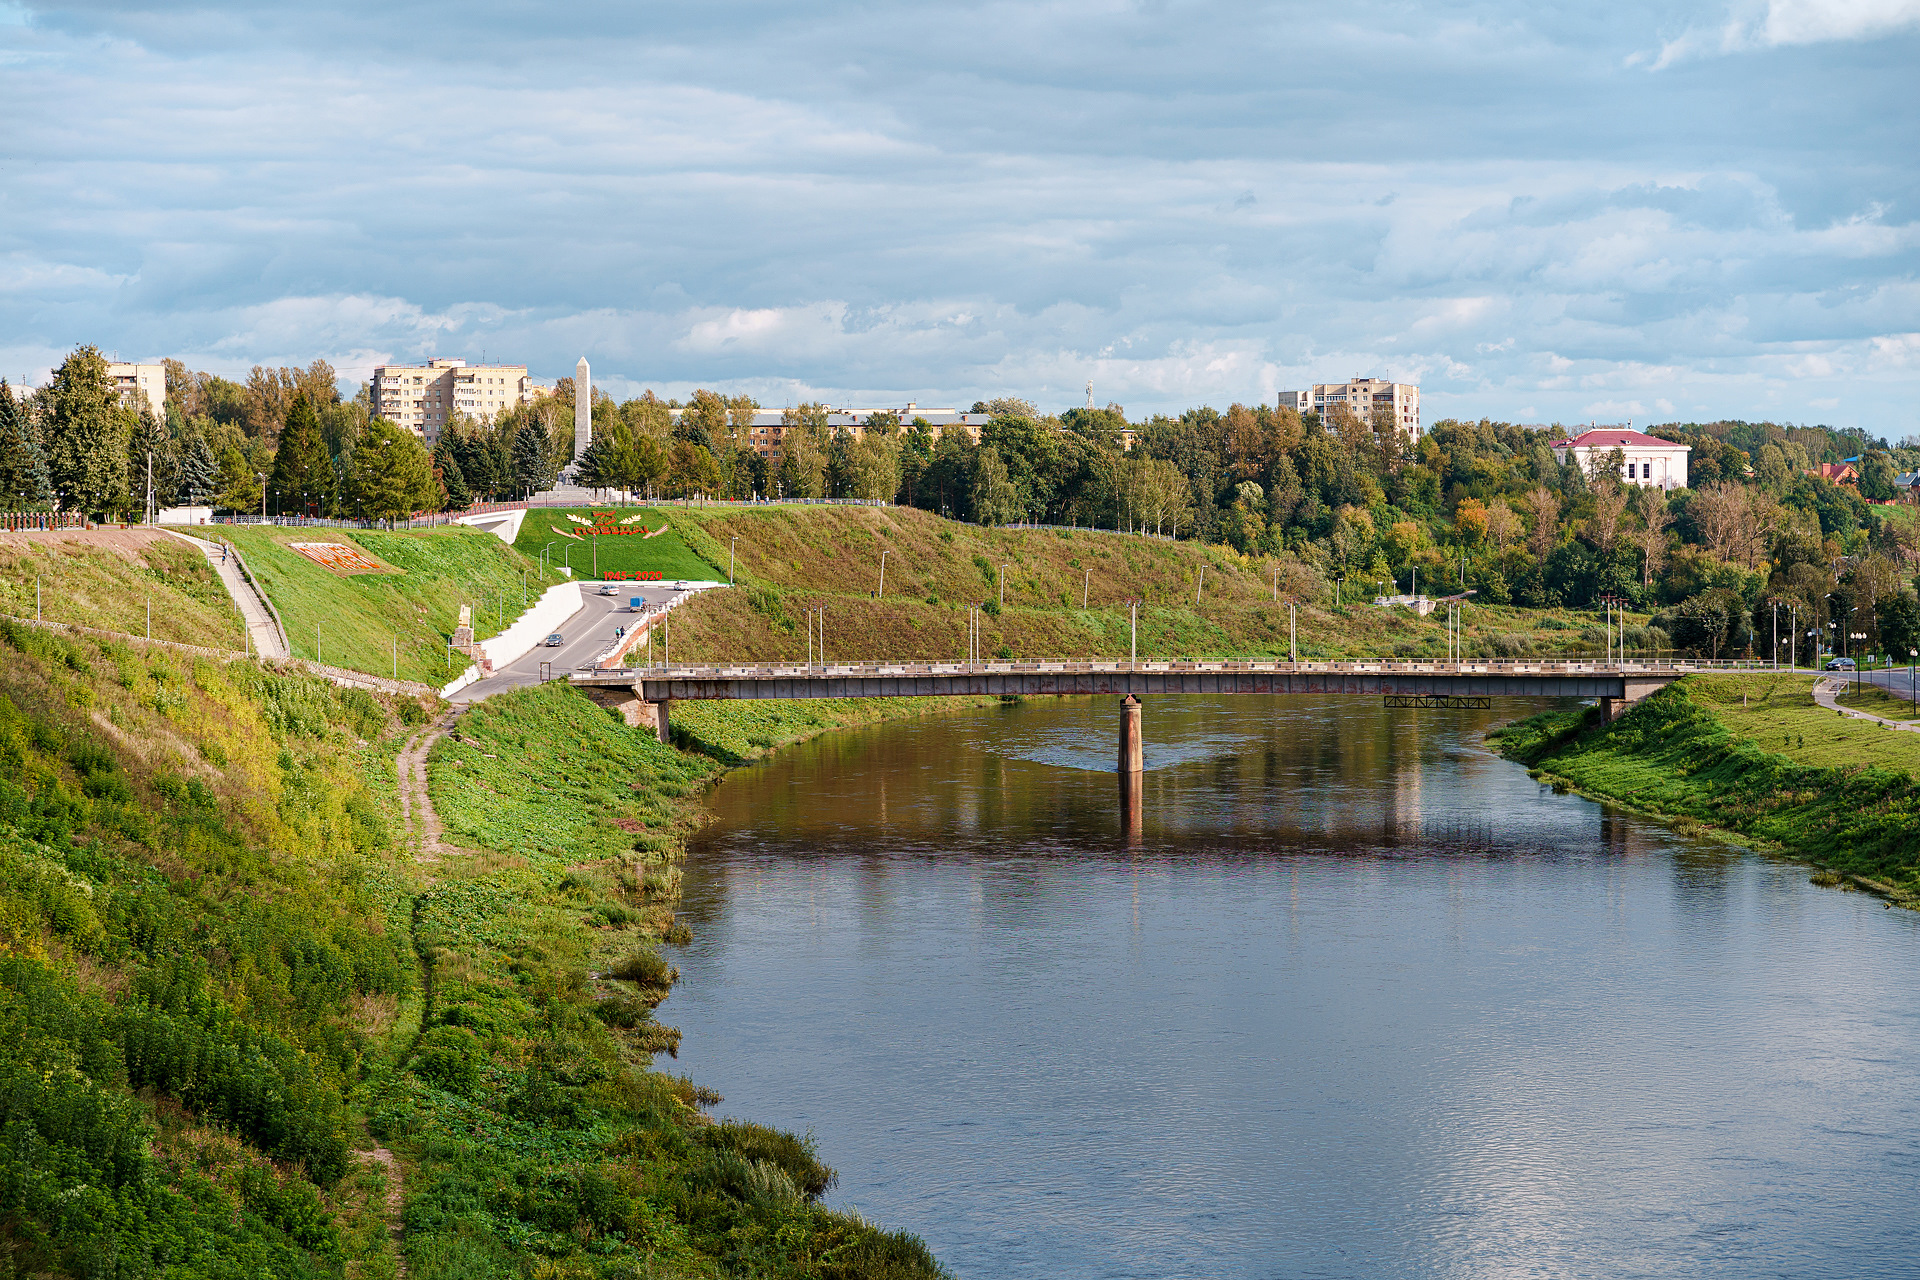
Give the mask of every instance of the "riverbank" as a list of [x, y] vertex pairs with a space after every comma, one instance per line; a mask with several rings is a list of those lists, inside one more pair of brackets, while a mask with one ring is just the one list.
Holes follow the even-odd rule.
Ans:
[[943, 1274], [921, 1241], [818, 1204], [835, 1179], [807, 1139], [737, 1120], [714, 1125], [703, 1112], [721, 1098], [691, 1080], [655, 1070], [657, 1054], [677, 1055], [681, 1034], [659, 1016], [677, 977], [668, 947], [690, 940], [675, 918], [685, 837], [706, 820], [701, 795], [731, 766], [830, 729], [930, 713], [962, 700], [929, 699], [675, 706], [675, 747], [666, 746], [565, 686], [554, 684], [502, 694], [473, 706], [433, 748], [426, 767], [442, 848], [413, 912], [414, 942], [427, 978], [420, 1036], [404, 1070], [381, 1076], [370, 1111], [374, 1135], [411, 1154], [408, 1254], [416, 1276], [504, 1273], [535, 1257], [566, 1259], [571, 1275], [617, 1274], [601, 1267], [638, 1249], [649, 1262], [690, 1274], [930, 1278]]
[[1766, 674], [1740, 677], [1689, 677], [1653, 694], [1610, 725], [1602, 725], [1595, 707], [1544, 713], [1495, 730], [1488, 739], [1502, 754], [1527, 765], [1533, 775], [1609, 802], [1718, 834], [1754, 847], [1806, 861], [1837, 877], [1850, 877], [1906, 905], [1920, 899], [1920, 787], [1914, 783], [1920, 748], [1911, 735], [1821, 709], [1812, 701], [1810, 674]]

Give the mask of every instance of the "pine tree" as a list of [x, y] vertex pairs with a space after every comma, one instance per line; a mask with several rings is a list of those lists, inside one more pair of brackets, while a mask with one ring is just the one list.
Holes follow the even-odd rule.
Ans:
[[336, 483], [334, 467], [321, 437], [318, 419], [305, 393], [297, 393], [289, 406], [268, 482], [269, 495], [281, 514], [315, 514], [328, 510]]
[[512, 448], [512, 472], [515, 484], [528, 495], [549, 488], [553, 478], [549, 471], [549, 460], [545, 433], [535, 424], [524, 425], [516, 434]]
[[472, 504], [473, 496], [467, 484], [457, 456], [447, 435], [442, 435], [433, 456], [433, 465], [438, 474], [446, 494], [447, 509], [452, 510], [464, 509]]
[[62, 508], [97, 514], [125, 510], [128, 504], [127, 448], [135, 415], [121, 405], [107, 371], [107, 362], [96, 347], [81, 346], [61, 364], [40, 396], [43, 447], [53, 496]]
[[23, 404], [15, 399], [7, 382], [0, 378], [0, 511], [28, 511], [45, 509], [51, 505], [52, 494], [44, 459], [33, 433]]
[[204, 434], [197, 431], [188, 431], [179, 450], [178, 492], [176, 496], [190, 503], [202, 503], [210, 500], [216, 490], [217, 463]]

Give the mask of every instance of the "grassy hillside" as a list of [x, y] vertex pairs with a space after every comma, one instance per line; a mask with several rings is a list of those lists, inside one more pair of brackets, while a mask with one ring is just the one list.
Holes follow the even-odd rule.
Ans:
[[1811, 703], [1809, 676], [1689, 677], [1648, 698], [1610, 726], [1600, 726], [1595, 708], [1546, 713], [1509, 726], [1492, 736], [1503, 753], [1592, 795], [1708, 826], [1848, 872], [1920, 890], [1920, 786], [1913, 780], [1920, 763], [1920, 741], [1911, 735], [1848, 719]]
[[[446, 650], [462, 603], [473, 603], [476, 639], [496, 634], [521, 612], [523, 595], [530, 603], [548, 586], [565, 579], [557, 574], [542, 577], [539, 567], [490, 534], [462, 527], [387, 533], [355, 530], [222, 526], [218, 536], [233, 540], [279, 611], [295, 656], [309, 659], [317, 656], [327, 663], [381, 675], [393, 675], [398, 644], [398, 678], [442, 685], [465, 664]], [[339, 575], [287, 547], [289, 542], [331, 542], [360, 547], [399, 572]]]
[[690, 1082], [648, 1070], [651, 1054], [676, 1049], [680, 1034], [653, 1016], [676, 975], [656, 943], [672, 936], [679, 833], [697, 819], [690, 798], [717, 767], [711, 759], [670, 749], [564, 687], [548, 686], [494, 697], [463, 716], [458, 735], [437, 743], [430, 762], [431, 786], [450, 840], [481, 850], [477, 856], [442, 862], [415, 912], [416, 941], [427, 964], [428, 1000], [412, 1071], [378, 1078], [374, 1130], [419, 1151], [417, 1198], [408, 1211], [414, 1277], [518, 1275], [531, 1257], [552, 1259], [553, 1276], [929, 1277], [940, 1274], [921, 1243], [817, 1204], [834, 1179], [805, 1140], [746, 1123], [709, 1124], [698, 1108], [716, 1099]]
[[[569, 564], [580, 579], [613, 573], [658, 572], [667, 580], [725, 580], [727, 566], [723, 548], [717, 563], [711, 563], [688, 548], [680, 530], [691, 523], [672, 508], [585, 507], [569, 509], [534, 508], [528, 512], [514, 545], [517, 551], [537, 561], [545, 551], [550, 564]], [[581, 535], [582, 527], [566, 518], [570, 515], [593, 521], [595, 512], [613, 512], [612, 527], [658, 530], [664, 523], [669, 531], [649, 537], [630, 534], [570, 538], [568, 534]]]
[[407, 899], [385, 862], [391, 839], [377, 782], [381, 750], [407, 707], [243, 663], [183, 662], [171, 651], [73, 639], [11, 624], [0, 625], [0, 1102], [9, 1139], [0, 1155], [1, 1239], [13, 1274], [336, 1277], [347, 1264], [391, 1272], [377, 1182], [360, 1162], [352, 1096], [369, 1057], [418, 992], [417, 968], [406, 939]]
[[[1272, 562], [1239, 556], [1228, 548], [1090, 532], [982, 529], [909, 508], [771, 506], [756, 508], [665, 508], [693, 552], [724, 567], [729, 539], [736, 539], [738, 591], [709, 593], [674, 616], [675, 659], [798, 657], [807, 653], [805, 610], [825, 607], [829, 658], [957, 658], [965, 654], [966, 607], [992, 601], [984, 626], [984, 651], [989, 657], [1126, 656], [1129, 643], [1128, 599], [1141, 599], [1139, 649], [1141, 655], [1285, 655], [1288, 651], [1288, 607], [1276, 601]], [[1327, 584], [1281, 572], [1282, 599], [1291, 588], [1314, 599], [1297, 610], [1300, 657], [1443, 655], [1446, 647], [1444, 610], [1423, 620], [1404, 608], [1383, 609], [1364, 603], [1335, 608]], [[1466, 610], [1466, 652], [1481, 656], [1599, 654], [1606, 642], [1594, 614], [1470, 606]], [[886, 553], [885, 599], [877, 599], [882, 553]], [[1349, 583], [1370, 603], [1376, 584]], [[1004, 610], [999, 608], [1002, 565], [1006, 582]]]
[[44, 619], [145, 635], [150, 602], [153, 638], [240, 650], [244, 644], [242, 626], [230, 598], [201, 551], [165, 533], [136, 529], [0, 534], [0, 613], [34, 618], [38, 582], [41, 613]]
[[940, 1274], [921, 1244], [818, 1204], [832, 1177], [805, 1140], [748, 1123], [708, 1121], [710, 1094], [651, 1065], [679, 1036], [652, 1016], [675, 977], [658, 944], [672, 939], [679, 842], [714, 760], [668, 749], [560, 686], [519, 692], [469, 711], [429, 767], [450, 841], [473, 850], [421, 857], [395, 830], [394, 751], [428, 709], [267, 671], [254, 662], [185, 661], [162, 646], [122, 646], [0, 623], [0, 1118], [9, 1138], [0, 1154], [0, 1247], [18, 1275], [393, 1276], [403, 1264], [414, 1280], [511, 1276], [920, 1277]]

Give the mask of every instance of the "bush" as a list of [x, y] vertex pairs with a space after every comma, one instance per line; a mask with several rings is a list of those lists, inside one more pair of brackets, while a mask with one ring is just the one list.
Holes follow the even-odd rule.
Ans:
[[669, 988], [679, 975], [659, 953], [651, 948], [642, 948], [625, 957], [609, 970], [609, 976], [634, 983], [642, 987], [662, 989]]
[[810, 1136], [805, 1138], [753, 1123], [725, 1120], [703, 1131], [700, 1141], [711, 1150], [732, 1153], [755, 1165], [767, 1164], [778, 1168], [808, 1200], [816, 1199], [837, 1183], [837, 1174], [818, 1159], [816, 1148]]
[[470, 1096], [478, 1089], [481, 1066], [486, 1056], [476, 1037], [464, 1028], [442, 1025], [433, 1028], [421, 1037], [414, 1050], [412, 1069], [417, 1076], [441, 1089], [465, 1097]]

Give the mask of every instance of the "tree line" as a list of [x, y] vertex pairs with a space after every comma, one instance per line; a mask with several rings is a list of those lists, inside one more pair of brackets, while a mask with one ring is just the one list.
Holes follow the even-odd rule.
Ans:
[[[1912, 591], [1920, 550], [1916, 508], [1893, 502], [1897, 474], [1920, 467], [1920, 450], [1851, 430], [1732, 420], [1651, 427], [1650, 434], [1689, 445], [1690, 487], [1667, 492], [1626, 482], [1618, 453], [1584, 467], [1549, 448], [1562, 429], [1444, 419], [1416, 439], [1386, 415], [1369, 422], [1342, 406], [1323, 417], [1265, 405], [1198, 408], [1132, 423], [1120, 405], [1045, 414], [1029, 401], [1004, 397], [971, 406], [989, 419], [978, 435], [879, 412], [855, 432], [831, 426], [823, 403], [786, 408], [777, 458], [754, 447], [755, 401], [701, 389], [684, 403], [647, 392], [621, 403], [593, 391], [593, 441], [579, 468], [582, 483], [652, 496], [885, 499], [988, 525], [1030, 521], [1210, 541], [1271, 562], [1293, 595], [1309, 599], [1423, 584], [1435, 593], [1472, 590], [1480, 603], [1591, 608], [1610, 600], [1653, 617], [1629, 642], [1714, 655], [1771, 651], [1797, 629], [1798, 645], [1897, 654], [1920, 647], [1920, 610]], [[343, 402], [330, 366], [254, 370], [243, 384], [168, 363], [165, 418], [119, 403], [98, 350], [80, 347], [41, 389], [20, 397], [0, 382], [0, 507], [128, 514], [143, 505], [149, 456], [157, 502], [204, 501], [228, 510], [392, 518], [546, 490], [572, 455], [573, 382], [562, 378], [549, 398], [511, 408], [486, 424], [455, 413], [430, 453], [413, 433], [370, 414], [367, 390]], [[1858, 483], [1837, 484], [1813, 472], [1817, 464], [1857, 458]]]

